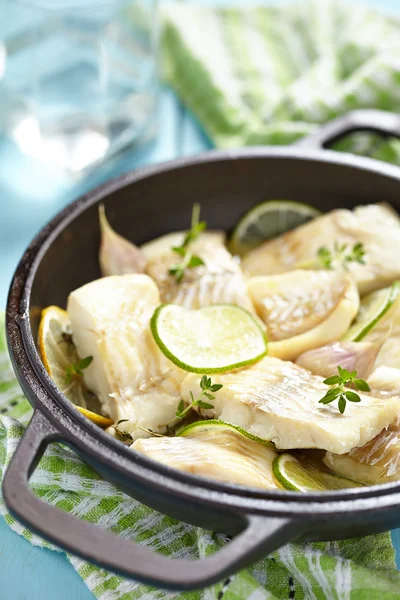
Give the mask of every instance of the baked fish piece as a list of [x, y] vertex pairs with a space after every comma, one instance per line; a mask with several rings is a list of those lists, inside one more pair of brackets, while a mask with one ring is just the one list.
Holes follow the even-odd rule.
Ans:
[[380, 484], [400, 480], [400, 431], [384, 430], [364, 446], [360, 448], [355, 448], [347, 454], [339, 455], [327, 452], [323, 460], [324, 464], [334, 472], [358, 482], [369, 485]]
[[248, 289], [257, 313], [267, 326], [269, 355], [288, 360], [292, 360], [302, 353], [338, 339], [346, 333], [359, 308], [359, 295], [354, 280], [345, 273], [337, 271], [299, 269], [277, 275], [253, 277], [248, 280]]
[[276, 489], [281, 487], [274, 477], [272, 471], [272, 462], [278, 456], [274, 449], [248, 438], [228, 426], [211, 426], [205, 431], [199, 427], [194, 427], [189, 436], [181, 437], [158, 437], [136, 440], [130, 448], [166, 465], [189, 473], [227, 482], [269, 489]]
[[119, 425], [119, 430], [131, 434], [133, 438], [148, 435], [139, 428], [163, 432], [167, 423], [173, 419], [180, 399], [180, 382], [186, 374], [165, 357], [154, 342], [149, 325], [150, 318], [160, 301], [157, 285], [146, 275], [138, 274], [105, 277], [87, 284], [71, 293], [68, 300], [68, 310], [74, 342], [80, 357], [93, 356], [92, 364], [84, 371], [84, 382], [98, 397], [106, 413], [116, 422], [122, 419], [127, 421]]
[[207, 231], [200, 234], [198, 238], [190, 244], [189, 250], [191, 254], [200, 257], [206, 264], [186, 269], [182, 281], [178, 283], [173, 275], [169, 273], [169, 269], [183, 260], [172, 248], [181, 246], [185, 236], [185, 232], [178, 232], [167, 234], [143, 245], [141, 250], [147, 261], [147, 273], [156, 283], [159, 289], [162, 303], [175, 303], [190, 309], [195, 309], [212, 304], [227, 303], [235, 304], [253, 312], [253, 308], [247, 292], [247, 285], [238, 261], [229, 253], [225, 246], [225, 234], [220, 231]]
[[333, 251], [335, 244], [348, 244], [349, 248], [361, 241], [365, 251], [365, 265], [353, 262], [348, 264], [348, 270], [355, 279], [361, 295], [389, 285], [400, 276], [400, 264], [394, 248], [400, 247], [400, 218], [389, 205], [382, 204], [355, 207], [353, 211], [342, 209], [335, 210], [311, 221], [275, 239], [266, 242], [246, 255], [242, 262], [242, 267], [247, 276], [267, 275], [280, 273], [294, 269], [300, 265], [316, 258], [319, 248], [326, 247]]
[[[349, 403], [343, 416], [334, 404], [323, 405], [318, 402], [328, 390], [321, 377], [314, 376], [308, 371], [290, 362], [267, 356], [257, 363], [245, 369], [223, 374], [213, 375], [213, 383], [223, 385], [212, 402], [213, 409], [202, 411], [205, 415], [237, 425], [252, 434], [265, 440], [272, 441], [278, 449], [313, 448], [325, 449], [338, 454], [344, 454], [354, 448], [365, 444], [393, 422], [400, 411], [400, 397], [375, 398], [359, 392], [361, 403]], [[191, 391], [196, 399], [200, 392], [200, 375], [190, 374], [183, 381], [181, 385], [182, 398], [189, 398]]]

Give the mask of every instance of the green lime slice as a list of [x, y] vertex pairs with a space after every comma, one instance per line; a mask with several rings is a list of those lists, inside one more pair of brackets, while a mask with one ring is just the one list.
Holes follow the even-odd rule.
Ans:
[[267, 341], [265, 333], [259, 323], [249, 312], [238, 306], [227, 304], [212, 305], [196, 310], [188, 310], [180, 306], [172, 304], [164, 304], [156, 309], [151, 320], [151, 330], [154, 338], [161, 351], [173, 362], [186, 371], [205, 374], [229, 371], [252, 363], [262, 358], [267, 352]]
[[343, 340], [360, 341], [369, 333], [389, 310], [399, 295], [400, 291], [400, 281], [395, 281], [390, 287], [380, 290], [371, 293], [361, 300], [360, 308], [355, 320], [350, 328], [343, 338]]
[[242, 256], [265, 241], [274, 238], [311, 220], [321, 214], [319, 210], [309, 205], [287, 200], [268, 200], [257, 205], [251, 209], [244, 215], [236, 226], [231, 237], [229, 248], [232, 253], [237, 255]]
[[187, 437], [203, 434], [210, 430], [214, 430], [219, 427], [221, 431], [228, 430], [233, 430], [247, 438], [269, 448], [275, 449], [275, 445], [271, 442], [255, 436], [238, 426], [219, 420], [206, 420], [202, 421], [196, 421], [184, 427], [177, 431], [176, 436]]
[[299, 492], [336, 490], [354, 487], [361, 487], [361, 485], [348, 479], [341, 477], [337, 475], [319, 470], [308, 465], [303, 464], [290, 454], [286, 453], [277, 457], [273, 463], [273, 474], [285, 489]]

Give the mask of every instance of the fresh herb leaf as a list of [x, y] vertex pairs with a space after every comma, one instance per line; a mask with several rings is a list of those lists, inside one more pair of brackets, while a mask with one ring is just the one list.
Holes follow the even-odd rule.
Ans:
[[367, 382], [361, 379], [355, 378], [353, 380], [354, 385], [361, 391], [369, 392], [370, 391], [370, 387]]
[[323, 268], [327, 269], [331, 269], [332, 267], [333, 257], [331, 251], [326, 247], [320, 247], [317, 252], [317, 256], [318, 260]]
[[365, 263], [364, 256], [365, 258], [365, 251], [362, 243], [361, 242], [357, 242], [353, 247], [352, 251], [344, 257], [345, 261], [348, 262], [353, 262], [351, 261], [357, 262], [364, 265]]
[[209, 389], [213, 392], [216, 392], [220, 390], [223, 386], [222, 384], [213, 384], [215, 385], [210, 385]]
[[[208, 388], [208, 379], [206, 375], [203, 375], [202, 379], [201, 377], [200, 386], [203, 391], [204, 390]], [[192, 393], [191, 394], [193, 397]]]
[[360, 402], [361, 400], [360, 396], [356, 393], [351, 391], [346, 391], [345, 394], [344, 394], [347, 399], [348, 400], [352, 402]]
[[[181, 401], [179, 403], [178, 408], [176, 412], [176, 415], [179, 419], [181, 414], [184, 410], [184, 408], [185, 408], [183, 399], [181, 399]], [[193, 398], [193, 395], [192, 396]], [[193, 399], [194, 401], [194, 398]]]
[[331, 388], [319, 402], [326, 404], [327, 404], [335, 400], [337, 396], [341, 395], [341, 390], [337, 388]]
[[[204, 397], [210, 400], [214, 400], [215, 396], [209, 392], [211, 391], [216, 392], [222, 388], [223, 384], [213, 384], [211, 378], [203, 375], [200, 381], [201, 392], [197, 398], [195, 398], [191, 390], [189, 393], [190, 397], [190, 403], [186, 407], [183, 399], [180, 400], [176, 413], [176, 418], [183, 419], [195, 407], [207, 410], [214, 408], [214, 405], [204, 401], [203, 398]], [[167, 427], [176, 419], [174, 419], [166, 425]]]
[[333, 385], [339, 383], [341, 383], [341, 378], [339, 375], [335, 375], [325, 379], [323, 383], [327, 385]]
[[317, 262], [322, 268], [329, 269], [333, 269], [335, 265], [339, 265], [347, 269], [347, 265], [352, 262], [356, 262], [365, 265], [365, 252], [363, 244], [360, 242], [356, 242], [351, 249], [346, 243], [340, 244], [335, 241], [333, 251], [324, 246], [319, 248], [317, 252]]
[[348, 380], [349, 379], [351, 374], [350, 373], [347, 369], [344, 369], [339, 366], [338, 365], [339, 376], [340, 374], [340, 378], [343, 382], [343, 378], [344, 379]]
[[197, 404], [200, 408], [206, 409], [210, 409], [214, 408], [214, 405], [202, 401], [198, 401]]
[[93, 356], [88, 356], [75, 363], [73, 363], [67, 367], [65, 375], [65, 382], [68, 386], [73, 380], [83, 376], [83, 370], [89, 366], [93, 360]]
[[168, 271], [171, 275], [175, 276], [176, 282], [180, 283], [184, 276], [186, 269], [194, 268], [205, 264], [202, 258], [189, 252], [188, 246], [197, 239], [201, 232], [205, 230], [207, 226], [205, 221], [199, 221], [200, 213], [200, 205], [196, 203], [193, 206], [192, 212], [191, 229], [186, 233], [181, 246], [175, 246], [171, 248], [175, 253], [182, 257], [182, 262], [171, 266]]
[[195, 255], [192, 255], [187, 265], [187, 268], [192, 268], [203, 265], [205, 264], [203, 260], [199, 257]]
[[185, 256], [185, 248], [182, 246], [178, 246], [180, 247], [172, 247], [172, 249], [173, 251], [181, 256]]
[[78, 368], [82, 370], [86, 368], [90, 365], [93, 360], [93, 356], [87, 356], [79, 361], [78, 364]]
[[346, 401], [355, 402], [360, 402], [361, 400], [360, 396], [355, 392], [350, 390], [344, 390], [345, 386], [353, 385], [357, 389], [363, 391], [370, 391], [370, 387], [366, 381], [357, 377], [357, 371], [350, 372], [346, 369], [338, 366], [338, 375], [331, 376], [324, 380], [325, 385], [336, 385], [337, 387], [330, 388], [326, 393], [318, 402], [326, 405], [338, 399], [338, 408], [340, 413], [343, 414], [346, 408]]

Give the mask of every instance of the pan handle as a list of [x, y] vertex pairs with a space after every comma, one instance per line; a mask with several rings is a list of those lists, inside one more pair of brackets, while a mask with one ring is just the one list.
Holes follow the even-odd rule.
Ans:
[[400, 116], [394, 113], [378, 110], [368, 109], [358, 109], [350, 112], [331, 121], [320, 127], [312, 134], [296, 142], [294, 145], [305, 148], [326, 148], [343, 136], [350, 133], [358, 131], [368, 131], [378, 133], [385, 137], [395, 137], [400, 138]]
[[118, 537], [114, 534], [82, 520], [44, 502], [34, 495], [29, 488], [28, 481], [49, 442], [60, 441], [59, 433], [40, 411], [36, 410], [5, 474], [3, 484], [3, 492], [5, 503], [18, 520], [37, 533], [57, 545], [102, 567], [147, 584], [174, 590], [187, 590], [205, 587], [216, 582], [262, 557], [288, 542], [299, 537], [300, 532], [293, 522], [282, 518], [267, 518], [249, 514], [244, 520], [244, 528], [232, 541], [210, 557], [196, 560], [172, 559], [154, 552], [148, 548]]

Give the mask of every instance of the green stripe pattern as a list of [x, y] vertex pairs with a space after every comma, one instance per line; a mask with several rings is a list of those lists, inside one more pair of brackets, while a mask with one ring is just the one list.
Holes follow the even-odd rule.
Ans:
[[[299, 600], [391, 600], [400, 598], [400, 574], [395, 570], [394, 553], [389, 532], [361, 539], [326, 543], [290, 544], [268, 556], [253, 566], [203, 591], [176, 593], [159, 590], [123, 578], [68, 554], [67, 558], [96, 598], [103, 600], [167, 600], [175, 598], [185, 600], [285, 600], [290, 597]], [[42, 500], [77, 517], [109, 530], [126, 539], [141, 544], [172, 558], [196, 559], [208, 556], [229, 542], [226, 537], [166, 517], [139, 503], [103, 479], [70, 450], [57, 444], [50, 444], [31, 478], [31, 488]], [[0, 482], [32, 413], [13, 375], [5, 344], [4, 317], [0, 313], [0, 408]], [[56, 550], [52, 545], [31, 532], [12, 517], [0, 497], [0, 513], [13, 530], [34, 545]]]
[[[225, 148], [251, 144], [286, 144], [312, 132], [318, 124], [356, 107], [372, 107], [400, 111], [400, 21], [361, 7], [331, 0], [307, 0], [292, 4], [256, 7], [246, 10], [231, 8], [213, 8], [181, 3], [164, 8], [163, 47], [162, 56], [165, 76], [196, 115], [216, 145]], [[158, 590], [117, 576], [71, 555], [66, 556], [96, 598], [103, 600], [167, 600], [177, 598], [188, 600], [381, 600], [400, 600], [400, 574], [396, 571], [390, 533], [360, 539], [325, 543], [290, 544], [268, 556], [253, 566], [203, 591], [177, 593]], [[207, 557], [229, 541], [224, 537], [168, 518], [137, 502], [101, 478], [75, 454], [67, 448], [52, 443], [39, 463], [31, 480], [32, 490], [43, 500], [82, 519], [114, 532], [124, 538], [147, 546], [169, 557], [193, 559]], [[33, 412], [14, 377], [5, 346], [4, 317], [0, 314], [0, 480]], [[400, 141], [384, 140], [375, 135], [355, 134], [336, 144], [335, 149], [365, 155], [400, 164]], [[11, 517], [0, 497], [0, 512], [12, 529], [36, 546], [58, 549], [28, 530]]]
[[[230, 148], [245, 145], [288, 144], [314, 131], [317, 125], [355, 108], [374, 108], [400, 112], [400, 20], [363, 6], [338, 0], [303, 0], [289, 4], [253, 6], [246, 8], [225, 7], [215, 8], [183, 2], [168, 4], [164, 7], [162, 56], [164, 79], [172, 85], [187, 106], [197, 117], [217, 147]], [[334, 145], [337, 150], [357, 153], [400, 164], [400, 140], [383, 140], [375, 135], [355, 134]]]

